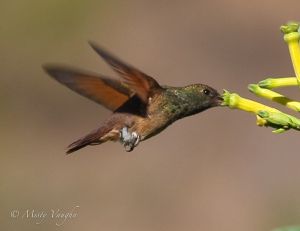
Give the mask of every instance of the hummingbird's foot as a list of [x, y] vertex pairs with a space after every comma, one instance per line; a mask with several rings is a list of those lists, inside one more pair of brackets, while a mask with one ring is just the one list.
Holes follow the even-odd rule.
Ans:
[[133, 150], [135, 146], [136, 147], [139, 144], [140, 140], [140, 136], [135, 132], [130, 132], [128, 131], [128, 127], [123, 127], [120, 132], [120, 140], [121, 142], [124, 146], [126, 151], [129, 152]]

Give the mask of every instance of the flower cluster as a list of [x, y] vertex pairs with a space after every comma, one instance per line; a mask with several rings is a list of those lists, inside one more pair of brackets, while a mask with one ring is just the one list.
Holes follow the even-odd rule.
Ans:
[[[268, 99], [283, 105], [300, 113], [300, 102], [298, 102], [272, 90], [275, 88], [291, 86], [300, 86], [300, 48], [299, 43], [300, 35], [298, 23], [292, 22], [284, 25], [280, 28], [284, 35], [284, 40], [288, 46], [295, 73], [295, 77], [268, 78], [256, 84], [251, 84], [247, 87], [251, 92], [260, 97]], [[242, 97], [235, 93], [231, 93], [225, 90], [224, 89], [223, 98], [223, 105], [235, 109], [240, 109], [245, 111], [254, 113], [257, 118], [257, 126], [269, 126], [275, 128], [274, 133], [281, 133], [290, 129], [300, 130], [300, 121], [298, 118], [282, 112], [276, 109]]]

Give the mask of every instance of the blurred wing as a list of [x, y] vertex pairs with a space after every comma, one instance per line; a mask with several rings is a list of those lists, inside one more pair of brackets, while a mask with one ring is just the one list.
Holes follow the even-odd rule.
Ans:
[[123, 79], [124, 84], [128, 85], [128, 87], [132, 89], [143, 101], [144, 103], [148, 103], [148, 98], [156, 91], [160, 90], [161, 88], [157, 81], [151, 77], [145, 74], [133, 67], [126, 64], [122, 61], [112, 55], [108, 52], [98, 46], [94, 43], [90, 42], [91, 47], [120, 75]]
[[113, 111], [114, 111], [126, 102], [130, 97], [133, 93], [129, 89], [122, 85], [120, 81], [115, 80], [92, 74], [87, 73], [82, 71], [73, 70], [65, 67], [53, 66], [44, 66], [45, 71], [56, 80], [66, 86], [70, 89], [96, 102]]

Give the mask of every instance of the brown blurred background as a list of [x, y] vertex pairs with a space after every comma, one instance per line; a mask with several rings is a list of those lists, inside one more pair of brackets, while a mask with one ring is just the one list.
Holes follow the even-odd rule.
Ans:
[[[292, 76], [293, 71], [286, 45], [279, 30], [280, 25], [290, 20], [300, 20], [300, 5], [298, 0], [206, 1], [145, 1], [131, 0], [95, 1], [39, 0], [16, 1], [1, 0], [0, 5], [0, 117], [1, 138], [0, 173], [0, 230], [90, 230], [113, 231], [192, 230], [268, 231], [276, 227], [300, 223], [300, 171], [299, 132], [291, 131], [281, 135], [275, 135], [268, 129], [255, 126], [255, 117], [244, 112], [219, 107], [177, 122], [159, 135], [142, 143], [131, 153], [126, 153], [120, 144], [109, 143], [99, 146], [89, 147], [69, 156], [64, 155], [66, 145], [96, 127], [109, 115], [109, 111], [59, 85], [43, 72], [41, 65], [45, 63], [62, 63], [105, 74], [115, 75], [87, 44], [87, 40], [94, 40], [128, 62], [158, 79], [161, 84], [180, 86], [198, 82], [208, 84], [220, 90], [227, 89], [268, 104], [275, 105], [250, 95], [246, 86], [271, 76]], [[21, 216], [25, 211], [47, 212], [58, 209], [67, 212], [75, 206], [81, 206], [76, 209], [78, 216], [59, 227], [48, 217], [38, 226], [35, 219], [11, 218], [11, 213], [17, 209]], [[300, 100], [299, 92], [296, 88], [282, 91]]]

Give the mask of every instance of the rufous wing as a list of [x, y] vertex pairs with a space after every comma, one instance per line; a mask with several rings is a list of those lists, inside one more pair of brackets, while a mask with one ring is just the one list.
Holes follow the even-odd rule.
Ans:
[[123, 78], [123, 82], [137, 94], [147, 105], [148, 99], [153, 93], [162, 89], [155, 79], [147, 75], [135, 68], [125, 63], [102, 48], [101, 48], [93, 42], [89, 42], [91, 46], [109, 65]]
[[122, 105], [132, 96], [133, 92], [128, 88], [123, 85], [120, 81], [104, 77], [99, 75], [93, 74], [83, 71], [75, 70], [70, 68], [54, 65], [45, 65], [43, 67], [48, 74], [54, 78], [54, 79], [68, 87], [70, 89], [96, 102], [113, 111], [114, 111]]

